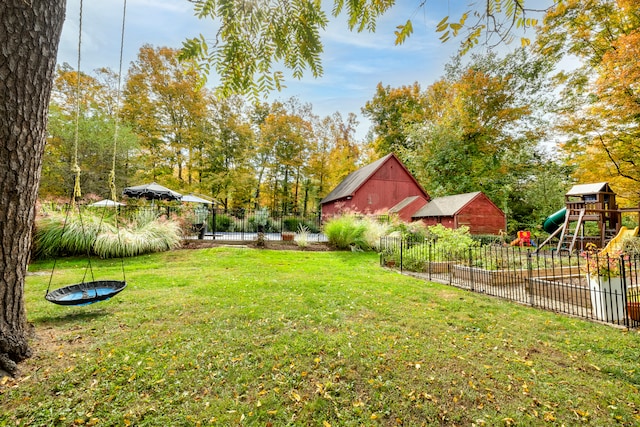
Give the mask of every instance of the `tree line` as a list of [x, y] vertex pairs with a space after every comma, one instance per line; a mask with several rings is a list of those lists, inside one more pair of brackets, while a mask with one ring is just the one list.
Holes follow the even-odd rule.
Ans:
[[311, 104], [304, 104], [295, 98], [269, 103], [252, 101], [240, 96], [220, 97], [203, 85], [203, 77], [190, 61], [178, 60], [179, 49], [144, 45], [124, 80], [121, 106], [115, 109], [118, 75], [108, 68], [98, 69], [91, 74], [79, 73], [66, 63], [57, 68], [50, 109], [49, 136], [44, 163], [40, 197], [65, 196], [73, 187], [72, 165], [76, 134], [83, 193], [108, 197], [107, 179], [112, 164], [115, 114], [119, 113], [120, 127], [116, 144], [116, 186], [121, 189], [125, 186], [156, 181], [177, 190], [211, 196], [225, 209], [253, 206], [304, 214], [318, 209], [318, 201], [343, 178], [359, 166], [361, 148], [355, 137], [357, 121], [353, 113], [344, 118], [339, 112], [325, 118], [314, 115]]

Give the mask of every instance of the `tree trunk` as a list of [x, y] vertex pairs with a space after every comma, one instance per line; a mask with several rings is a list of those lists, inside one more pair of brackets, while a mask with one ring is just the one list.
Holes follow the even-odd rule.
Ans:
[[17, 372], [17, 363], [31, 356], [27, 338], [28, 329], [23, 291], [30, 251], [32, 231], [45, 142], [49, 100], [55, 68], [58, 44], [64, 20], [66, 0], [1, 0], [0, 5], [0, 251], [0, 368], [14, 376]]

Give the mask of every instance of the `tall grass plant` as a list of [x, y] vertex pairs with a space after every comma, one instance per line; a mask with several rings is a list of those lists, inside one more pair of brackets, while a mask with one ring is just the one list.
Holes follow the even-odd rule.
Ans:
[[87, 255], [96, 255], [103, 258], [123, 257], [134, 256], [146, 253], [165, 251], [177, 248], [181, 244], [182, 234], [178, 223], [157, 216], [147, 211], [139, 211], [131, 221], [116, 223], [118, 217], [114, 216], [103, 217], [89, 211], [82, 214], [71, 214], [67, 216], [60, 214], [53, 214], [38, 221], [34, 241], [34, 258], [41, 259], [64, 256]]

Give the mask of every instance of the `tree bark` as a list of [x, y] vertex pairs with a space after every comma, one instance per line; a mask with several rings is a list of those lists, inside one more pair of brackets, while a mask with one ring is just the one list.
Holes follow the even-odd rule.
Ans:
[[35, 209], [45, 143], [49, 101], [56, 62], [57, 50], [65, 14], [66, 0], [1, 0], [0, 5], [0, 369], [13, 375], [17, 374], [17, 363], [29, 357], [31, 353], [28, 342], [28, 329], [23, 291], [30, 251], [32, 231], [35, 217]]

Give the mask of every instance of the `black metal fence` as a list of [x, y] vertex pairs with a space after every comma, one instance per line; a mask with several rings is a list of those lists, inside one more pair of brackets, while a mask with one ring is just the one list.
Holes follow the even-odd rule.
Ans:
[[437, 242], [386, 237], [381, 240], [380, 264], [390, 268], [396, 268], [431, 281], [442, 283], [540, 308], [583, 318], [634, 328], [640, 327], [640, 258], [636, 256], [611, 255], [594, 253], [570, 254], [550, 250], [537, 252], [527, 248], [494, 245], [475, 247], [454, 251], [439, 246]]
[[280, 240], [293, 240], [295, 233], [305, 231], [309, 242], [326, 242], [326, 237], [322, 232], [321, 216], [317, 212], [305, 215], [284, 214], [280, 212], [272, 212], [265, 210], [252, 210], [246, 209], [226, 210], [201, 206], [187, 206], [159, 205], [157, 206], [129, 206], [125, 209], [131, 213], [139, 214], [162, 215], [182, 221], [187, 231], [185, 237], [191, 239], [238, 241], [252, 241], [257, 239], [258, 233], [262, 233], [264, 239], [273, 241]]

